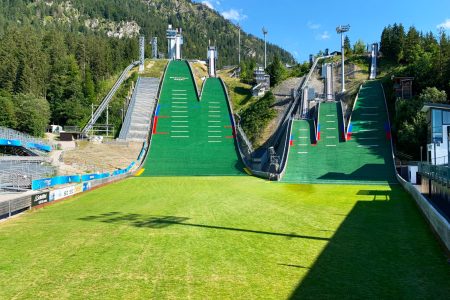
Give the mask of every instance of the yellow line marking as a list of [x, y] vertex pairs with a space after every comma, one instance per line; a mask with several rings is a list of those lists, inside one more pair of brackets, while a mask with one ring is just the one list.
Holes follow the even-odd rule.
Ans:
[[247, 169], [249, 168], [244, 168], [244, 170], [248, 175], [252, 175], [252, 173]]

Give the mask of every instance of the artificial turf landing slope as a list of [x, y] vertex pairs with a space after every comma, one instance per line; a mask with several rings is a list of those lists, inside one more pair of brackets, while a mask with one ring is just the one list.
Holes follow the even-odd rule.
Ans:
[[311, 125], [304, 120], [294, 121], [292, 132], [292, 144], [290, 148], [286, 173], [282, 180], [286, 182], [325, 183], [338, 183], [379, 184], [396, 183], [393, 166], [388, 121], [381, 84], [377, 81], [371, 81], [364, 84], [360, 92], [352, 115], [350, 140], [344, 142], [343, 138], [342, 119], [339, 104], [332, 102], [324, 103], [320, 105], [319, 123], [321, 135], [316, 146], [307, 142], [311, 140]]
[[195, 91], [194, 82], [186, 61], [171, 61], [167, 69], [156, 114], [151, 145], [142, 176], [213, 175], [243, 175], [242, 166], [236, 151], [233, 130], [225, 92], [219, 79], [215, 78], [206, 79], [201, 101], [199, 102]]
[[337, 299], [445, 299], [450, 293], [450, 268], [443, 253], [413, 201], [399, 186], [303, 185], [269, 183], [253, 177], [176, 177], [132, 178], [17, 217], [0, 224], [0, 299], [286, 299], [290, 298]]

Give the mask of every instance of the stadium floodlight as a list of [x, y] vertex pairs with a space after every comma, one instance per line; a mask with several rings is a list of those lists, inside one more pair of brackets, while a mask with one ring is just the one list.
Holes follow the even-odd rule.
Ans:
[[344, 33], [349, 31], [350, 29], [350, 25], [341, 25], [336, 28], [336, 32], [341, 35], [341, 76], [342, 88], [341, 93], [345, 92], [345, 85], [344, 66]]
[[268, 68], [267, 67], [267, 49], [266, 36], [268, 33], [267, 29], [264, 26], [262, 29], [262, 32], [264, 36], [264, 69]]

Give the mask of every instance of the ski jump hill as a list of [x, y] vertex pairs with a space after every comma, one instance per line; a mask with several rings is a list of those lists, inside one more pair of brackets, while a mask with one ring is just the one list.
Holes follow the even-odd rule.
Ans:
[[148, 156], [143, 166], [144, 170], [141, 176], [183, 176], [218, 175], [222, 176], [243, 174], [243, 166], [236, 150], [234, 123], [224, 86], [219, 78], [209, 78], [204, 82], [201, 97], [198, 97], [193, 75], [187, 61], [179, 60], [173, 60], [167, 66], [160, 92], [160, 97], [153, 117], [152, 136]]
[[[245, 175], [244, 167], [237, 148], [235, 126], [225, 86], [219, 78], [209, 78], [204, 81], [201, 96], [198, 95], [193, 75], [188, 62], [183, 60], [172, 60], [167, 66], [160, 90], [159, 99], [153, 115], [150, 144], [141, 176], [222, 176]], [[385, 101], [381, 83], [377, 81], [368, 81], [361, 87], [350, 118], [345, 125], [340, 102], [330, 101], [320, 103], [317, 108], [318, 113], [315, 119], [292, 120], [290, 140], [286, 166], [280, 177], [282, 182], [293, 183], [337, 183], [360, 184], [389, 184], [396, 183], [392, 152], [390, 129]]]
[[345, 131], [344, 122], [340, 102], [323, 102], [319, 104], [317, 121], [309, 120], [294, 120], [290, 140], [290, 146], [286, 170], [282, 182], [314, 183], [384, 184], [396, 183], [391, 144], [390, 126], [381, 83], [377, 81], [368, 81], [361, 88]]

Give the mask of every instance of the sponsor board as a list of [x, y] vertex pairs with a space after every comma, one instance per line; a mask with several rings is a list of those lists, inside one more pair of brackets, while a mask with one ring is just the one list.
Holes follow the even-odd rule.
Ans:
[[82, 190], [83, 192], [89, 190], [91, 187], [91, 182], [83, 182], [82, 186]]
[[32, 194], [31, 201], [31, 205], [32, 207], [43, 204], [47, 203], [50, 201], [49, 192], [44, 192], [46, 193], [41, 193], [33, 195]]
[[83, 185], [81, 184], [77, 184], [79, 185], [71, 186], [67, 187], [51, 191], [50, 190], [50, 194], [49, 201], [54, 201], [71, 196], [77, 193], [82, 192], [83, 188]]
[[20, 140], [1, 139], [0, 140], [0, 145], [11, 146], [22, 146], [22, 144]]
[[74, 186], [76, 187], [75, 188], [74, 192], [75, 194], [80, 193], [83, 191], [83, 184], [78, 184]]
[[81, 176], [79, 175], [74, 175], [70, 176], [59, 176], [50, 178], [46, 178], [34, 180], [32, 182], [32, 189], [35, 190], [43, 189], [57, 185], [70, 183], [75, 182], [80, 182], [81, 180]]

